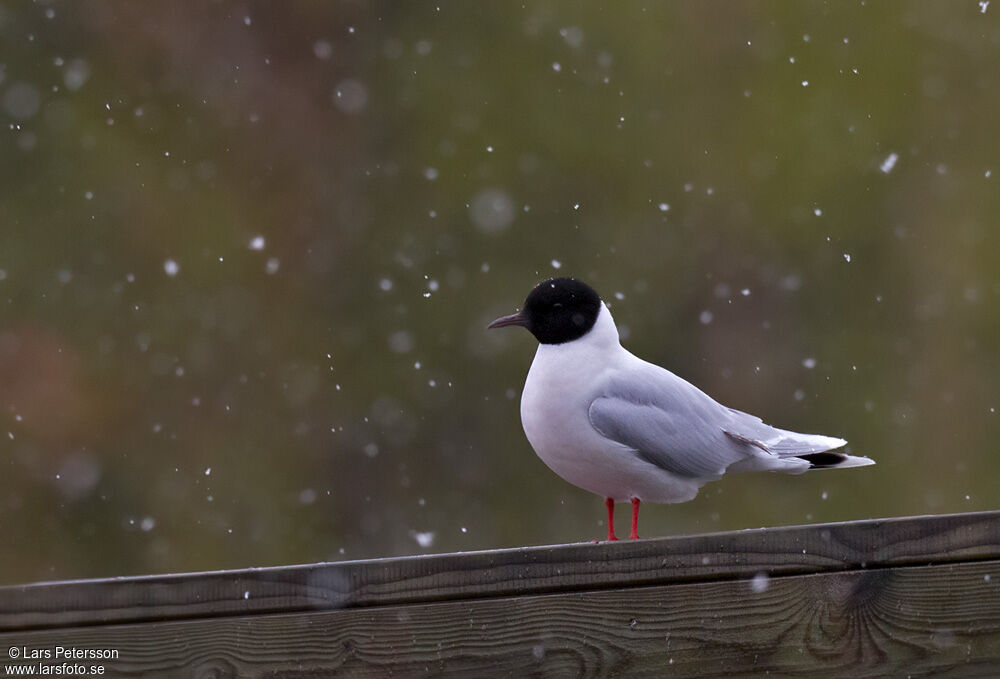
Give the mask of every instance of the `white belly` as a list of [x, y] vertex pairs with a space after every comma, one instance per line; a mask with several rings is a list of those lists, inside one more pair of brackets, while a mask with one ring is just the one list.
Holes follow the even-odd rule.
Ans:
[[575, 347], [571, 357], [565, 350], [565, 345], [540, 345], [527, 377], [521, 401], [521, 419], [526, 436], [536, 453], [548, 467], [568, 482], [598, 495], [623, 502], [635, 497], [643, 501], [658, 503], [672, 503], [688, 501], [696, 495], [702, 482], [677, 476], [643, 460], [635, 451], [602, 436], [591, 426], [588, 406], [599, 393], [601, 373], [619, 361], [636, 360], [622, 348], [609, 365], [607, 351], [601, 351], [600, 361], [590, 360]]

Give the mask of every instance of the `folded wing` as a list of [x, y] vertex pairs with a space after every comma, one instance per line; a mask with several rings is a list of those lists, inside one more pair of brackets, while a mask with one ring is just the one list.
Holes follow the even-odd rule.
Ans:
[[689, 383], [657, 366], [645, 362], [639, 368], [609, 382], [591, 404], [589, 411], [590, 422], [601, 435], [633, 450], [644, 460], [680, 476], [701, 479], [716, 479], [729, 469], [733, 471], [778, 471], [798, 473], [817, 468], [857, 466], [874, 463], [869, 459], [827, 452], [847, 444], [844, 439], [791, 432], [766, 425], [757, 417], [723, 406]]

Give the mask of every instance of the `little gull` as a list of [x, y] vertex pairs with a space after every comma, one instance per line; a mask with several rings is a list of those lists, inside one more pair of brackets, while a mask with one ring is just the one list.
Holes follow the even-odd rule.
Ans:
[[729, 472], [774, 471], [796, 474], [815, 469], [856, 467], [874, 464], [872, 459], [832, 451], [846, 445], [845, 439], [787, 431], [766, 425], [758, 417], [721, 405], [693, 385], [661, 367], [638, 358], [622, 347], [610, 310], [591, 287], [573, 278], [553, 278], [537, 285], [528, 296], [521, 311], [495, 320], [487, 327], [524, 326], [540, 343], [525, 381], [520, 408], [522, 424], [528, 440], [543, 462], [566, 481], [605, 498], [608, 516], [608, 540], [616, 540], [613, 523], [614, 502], [632, 502], [631, 538], [638, 538], [638, 513], [640, 502], [677, 503], [693, 500], [701, 486]]

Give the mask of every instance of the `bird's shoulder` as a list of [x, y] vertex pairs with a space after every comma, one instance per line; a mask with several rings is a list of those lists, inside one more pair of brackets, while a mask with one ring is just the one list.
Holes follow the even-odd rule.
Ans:
[[725, 408], [693, 384], [662, 366], [641, 359], [629, 353], [624, 359], [611, 369], [606, 371], [595, 387], [592, 396], [592, 400], [603, 398], [620, 400], [638, 405], [652, 406], [665, 411], [688, 410], [692, 408], [717, 410]]

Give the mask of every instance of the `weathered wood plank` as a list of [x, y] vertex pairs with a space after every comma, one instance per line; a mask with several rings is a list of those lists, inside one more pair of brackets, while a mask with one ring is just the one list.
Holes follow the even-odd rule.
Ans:
[[30, 648], [51, 648], [55, 645], [119, 649], [120, 660], [104, 662], [110, 675], [128, 677], [407, 677], [412, 676], [541, 677], [632, 676], [710, 677], [768, 672], [775, 677], [809, 673], [825, 676], [998, 676], [1000, 661], [1000, 560], [970, 563], [904, 567], [620, 589], [372, 607], [320, 612], [90, 627], [0, 634], [0, 650], [12, 645]]
[[0, 587], [0, 630], [35, 629], [64, 626], [331, 609], [472, 598], [749, 577], [761, 571], [773, 575], [825, 572], [871, 567], [968, 561], [1000, 558], [1000, 511], [965, 514], [899, 518], [750, 530], [694, 536], [594, 544], [589, 543], [246, 570], [79, 581]]

